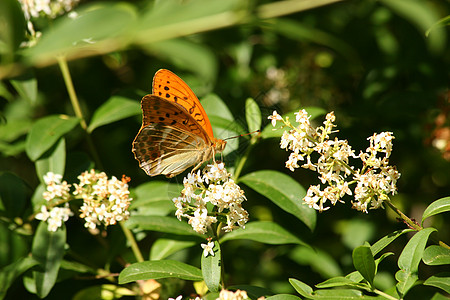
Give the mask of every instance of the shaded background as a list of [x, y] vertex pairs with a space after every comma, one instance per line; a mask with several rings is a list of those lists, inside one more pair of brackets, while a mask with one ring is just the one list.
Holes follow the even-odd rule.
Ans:
[[[448, 15], [450, 8], [449, 1], [344, 1], [269, 19], [252, 18], [251, 12], [246, 22], [228, 27], [137, 46], [133, 45], [114, 52], [72, 60], [69, 65], [77, 93], [88, 120], [96, 109], [113, 95], [124, 95], [137, 101], [151, 90], [152, 77], [159, 68], [170, 69], [186, 81], [200, 98], [212, 92], [224, 100], [238, 122], [245, 126], [244, 101], [250, 97], [256, 99], [265, 117], [275, 109], [282, 114], [313, 105], [336, 113], [339, 139], [347, 139], [357, 153], [369, 146], [366, 138], [375, 132], [390, 131], [396, 136], [391, 162], [402, 174], [398, 184], [398, 194], [392, 199], [406, 214], [419, 220], [423, 211], [431, 202], [448, 195], [450, 190], [450, 149], [437, 149], [436, 144], [449, 143], [449, 88], [449, 72], [448, 27], [435, 29], [426, 37], [425, 32], [438, 20]], [[312, 245], [322, 255], [316, 258], [310, 250], [292, 246], [272, 246], [243, 241], [224, 244], [225, 266], [230, 284], [252, 284], [266, 287], [277, 293], [294, 291], [287, 280], [292, 277], [313, 285], [333, 276], [353, 271], [351, 250], [365, 241], [372, 243], [394, 230], [405, 228], [389, 210], [370, 211], [366, 214], [350, 210], [350, 204], [339, 204], [318, 216], [317, 227], [314, 232], [258, 194], [243, 186], [248, 199], [246, 206], [252, 220], [273, 220]], [[33, 165], [24, 152], [25, 134], [35, 119], [50, 114], [73, 114], [62, 77], [57, 65], [51, 64], [41, 68], [25, 68], [21, 76], [36, 76], [39, 95], [32, 104], [21, 96], [7, 79], [3, 80], [0, 105], [4, 119], [15, 119], [24, 131], [11, 138], [0, 128], [0, 168], [24, 178], [30, 196], [38, 183]], [[119, 177], [122, 173], [133, 178], [130, 184], [133, 188], [151, 179], [140, 169], [131, 152], [131, 143], [140, 127], [141, 115], [99, 128], [92, 135], [106, 173]], [[242, 174], [261, 169], [276, 169], [293, 177], [305, 187], [319, 182], [315, 173], [300, 169], [293, 173], [283, 167], [289, 153], [279, 148], [279, 139], [262, 140], [253, 149]], [[86, 166], [79, 164], [87, 148], [79, 129], [67, 137], [68, 159], [66, 174], [68, 180]], [[380, 287], [392, 285], [398, 256], [406, 240], [402, 240], [388, 249], [396, 254], [381, 265], [382, 273], [378, 278]], [[86, 250], [100, 262], [104, 259], [104, 249], [82, 249], [93, 238], [84, 233], [70, 232], [69, 242], [81, 255]], [[85, 281], [74, 284], [62, 281], [48, 297], [57, 299], [64, 292], [66, 296], [92, 283]], [[449, 241], [448, 215], [438, 215], [428, 224], [441, 229], [439, 239]], [[199, 251], [185, 251], [173, 257], [194, 264]], [[129, 5], [145, 10], [153, 4], [146, 1], [130, 1]], [[159, 234], [153, 233], [141, 242], [144, 249], [148, 249]], [[249, 11], [260, 5], [276, 1], [245, 2]], [[245, 152], [246, 143], [243, 138], [237, 154]], [[234, 157], [225, 157], [226, 164], [233, 164]], [[220, 130], [215, 130], [216, 137], [223, 138]], [[84, 1], [79, 6], [89, 5], [91, 1]], [[420, 290], [409, 294], [420, 295]], [[114, 228], [109, 235], [114, 237]]]

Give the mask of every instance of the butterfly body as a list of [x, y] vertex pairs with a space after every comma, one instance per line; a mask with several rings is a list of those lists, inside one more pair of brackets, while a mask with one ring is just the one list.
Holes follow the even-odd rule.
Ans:
[[213, 134], [211, 125], [207, 116], [198, 99], [192, 91], [178, 76], [167, 70], [158, 70], [153, 80], [153, 94], [144, 96], [141, 102], [141, 106], [143, 113], [143, 124], [133, 142], [132, 150], [141, 167], [149, 176], [164, 175], [168, 177], [172, 177], [179, 174], [189, 167], [194, 166], [194, 171], [204, 162], [214, 157], [216, 153], [222, 152], [227, 142], [220, 139], [216, 139]]

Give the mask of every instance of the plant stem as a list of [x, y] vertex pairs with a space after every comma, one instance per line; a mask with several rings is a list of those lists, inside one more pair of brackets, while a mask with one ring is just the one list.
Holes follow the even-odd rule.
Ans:
[[373, 292], [387, 299], [394, 300], [398, 300], [398, 298], [394, 297], [379, 290], [375, 289], [374, 288]]
[[246, 165], [245, 164], [252, 149], [254, 144], [256, 143], [256, 141], [254, 137], [252, 137], [249, 147], [247, 147], [246, 151], [239, 161], [234, 173], [234, 180], [237, 182], [244, 165]]
[[415, 222], [413, 221], [396, 207], [390, 200], [384, 200], [383, 202], [387, 204], [391, 209], [405, 221], [409, 227], [417, 231], [419, 231], [423, 229], [423, 227], [422, 227]]
[[[396, 207], [390, 200], [384, 200], [384, 204], [385, 203], [396, 213], [404, 220], [407, 225], [414, 230], [419, 231], [423, 229], [423, 227], [419, 225], [415, 222], [413, 221]], [[431, 240], [436, 243], [445, 248], [450, 249], [450, 246], [443, 242], [431, 236], [430, 239]]]
[[63, 76], [64, 80], [69, 96], [72, 106], [76, 116], [80, 119], [80, 124], [86, 135], [86, 139], [92, 156], [94, 160], [97, 167], [103, 169], [102, 164], [91, 137], [88, 131], [88, 127], [85, 119], [83, 115], [79, 101], [75, 91], [73, 83], [68, 66], [66, 58], [60, 54], [57, 58], [60, 69]]
[[138, 262], [142, 262], [145, 260], [144, 259], [141, 252], [139, 248], [132, 232], [125, 226], [124, 222], [119, 222], [120, 225], [127, 239], [130, 243], [131, 247], [135, 257]]

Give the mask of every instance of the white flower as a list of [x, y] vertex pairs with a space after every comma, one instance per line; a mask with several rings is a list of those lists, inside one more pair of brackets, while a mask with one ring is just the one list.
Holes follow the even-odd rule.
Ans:
[[69, 203], [65, 203], [65, 207], [54, 207], [49, 211], [47, 211], [47, 207], [45, 206], [41, 206], [41, 212], [37, 214], [36, 214], [35, 218], [39, 220], [46, 221], [48, 224], [48, 228], [47, 226], [48, 231], [55, 232], [58, 228], [62, 226], [63, 222], [65, 222], [70, 218], [68, 217], [73, 216], [73, 214], [69, 207]]
[[[175, 214], [178, 219], [187, 218], [188, 222], [197, 233], [206, 234], [208, 227], [212, 224], [217, 223], [218, 219], [214, 214], [227, 218], [227, 225], [223, 230], [230, 231], [237, 226], [243, 227], [248, 220], [248, 212], [242, 208], [242, 202], [246, 200], [244, 193], [236, 183], [232, 180], [223, 163], [216, 163], [205, 167], [201, 176], [199, 172], [189, 174], [183, 180], [184, 188], [181, 193], [181, 197], [174, 198], [173, 201], [177, 210]], [[212, 213], [208, 213], [207, 204], [211, 203], [215, 208]]]
[[276, 127], [274, 126], [276, 126], [276, 122], [279, 121], [283, 120], [281, 116], [274, 110], [272, 115], [267, 118], [271, 120], [272, 126]]
[[208, 257], [206, 256], [210, 255], [214, 256], [214, 252], [213, 250], [214, 246], [214, 242], [210, 241], [212, 242], [208, 242], [208, 244], [201, 244], [201, 246], [203, 249], [203, 253], [204, 257]]
[[113, 176], [109, 180], [105, 172], [96, 173], [94, 169], [83, 173], [77, 178], [80, 180], [79, 184], [74, 184], [76, 188], [73, 194], [83, 200], [83, 204], [80, 208], [80, 217], [85, 219], [85, 228], [95, 229], [99, 225], [104, 224], [104, 226], [113, 225], [120, 221], [126, 220], [129, 216], [128, 208], [132, 199], [129, 196], [128, 184], [129, 178], [124, 177], [120, 180]]

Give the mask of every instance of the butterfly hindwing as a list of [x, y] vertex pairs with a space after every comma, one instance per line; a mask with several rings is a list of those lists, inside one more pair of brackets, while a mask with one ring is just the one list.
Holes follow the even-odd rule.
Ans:
[[192, 165], [198, 164], [202, 159], [205, 151], [209, 149], [203, 139], [196, 135], [192, 134], [188, 131], [168, 125], [154, 123], [148, 125], [142, 129], [136, 137], [133, 143], [133, 151], [137, 160], [139, 161], [140, 166], [148, 175], [153, 176], [160, 174], [172, 177], [182, 172], [187, 168]]
[[206, 151], [211, 148], [211, 141], [206, 133], [192, 117], [188, 114], [184, 108], [175, 103], [167, 101], [155, 95], [145, 95], [141, 102], [141, 106], [143, 111], [143, 124], [138, 134], [133, 142], [133, 152], [141, 167], [148, 175], [153, 176], [160, 174], [168, 176], [174, 176], [180, 173], [190, 166], [197, 164], [202, 160]]

